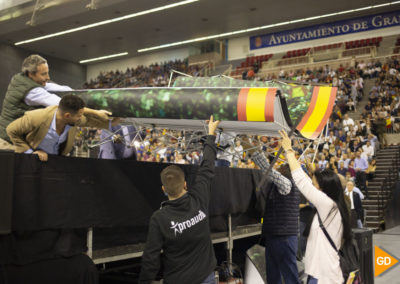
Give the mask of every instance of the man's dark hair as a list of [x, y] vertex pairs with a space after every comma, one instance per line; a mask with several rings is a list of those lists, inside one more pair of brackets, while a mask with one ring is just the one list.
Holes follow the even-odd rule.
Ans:
[[171, 197], [176, 197], [181, 193], [184, 186], [185, 179], [183, 170], [179, 167], [175, 165], [170, 165], [162, 170], [161, 175], [161, 181], [164, 187], [165, 192]]
[[75, 114], [77, 112], [85, 107], [85, 103], [84, 102], [81, 98], [77, 96], [72, 94], [68, 94], [68, 95], [63, 96], [59, 104], [59, 109], [64, 112], [67, 112]]

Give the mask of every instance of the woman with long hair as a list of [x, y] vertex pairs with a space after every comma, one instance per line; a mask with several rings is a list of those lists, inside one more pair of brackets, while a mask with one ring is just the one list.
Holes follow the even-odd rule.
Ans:
[[337, 161], [341, 160], [343, 153], [342, 149], [340, 147], [336, 152], [336, 159]]
[[333, 248], [319, 225], [318, 216], [319, 215], [323, 224], [337, 248], [340, 248], [344, 242], [351, 241], [352, 237], [349, 211], [345, 201], [344, 191], [339, 178], [332, 170], [328, 169], [316, 171], [311, 180], [302, 169], [291, 146], [291, 141], [285, 131], [280, 131], [282, 138], [282, 146], [286, 153], [287, 158], [295, 184], [308, 201], [315, 206], [317, 213], [314, 217], [310, 229], [305, 256], [305, 272], [309, 275], [308, 284], [342, 284], [344, 281], [339, 258], [337, 251]]

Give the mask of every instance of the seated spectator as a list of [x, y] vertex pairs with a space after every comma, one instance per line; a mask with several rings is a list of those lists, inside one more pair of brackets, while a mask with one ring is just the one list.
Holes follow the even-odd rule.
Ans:
[[354, 160], [351, 160], [349, 163], [347, 170], [349, 172], [350, 172], [351, 177], [355, 178], [356, 174], [356, 172], [354, 166]]
[[338, 161], [342, 159], [343, 153], [342, 149], [340, 148], [339, 147], [336, 151], [336, 155], [334, 156], [336, 156], [336, 160]]
[[338, 139], [339, 137], [340, 141], [345, 142], [347, 137], [345, 131], [344, 133], [342, 129], [341, 128], [338, 132]]
[[355, 103], [352, 98], [349, 98], [349, 99], [346, 104], [348, 112], [349, 111], [355, 111]]
[[329, 145], [329, 151], [328, 153], [330, 157], [335, 157], [336, 155], [336, 151], [335, 146], [336, 145], [333, 144]]
[[344, 168], [348, 169], [347, 168], [349, 167], [349, 164], [351, 160], [352, 159], [348, 158], [348, 154], [346, 153], [345, 152], [342, 156], [342, 157], [341, 161], [342, 160], [344, 164]]
[[367, 140], [366, 144], [363, 146], [362, 147], [362, 152], [366, 154], [368, 162], [369, 161], [371, 161], [374, 155], [374, 150], [373, 146], [372, 146], [370, 141]]
[[324, 170], [325, 169], [328, 162], [326, 159], [325, 155], [323, 154], [322, 153], [319, 157], [318, 165], [318, 169], [320, 170]]
[[368, 186], [368, 181], [374, 180], [372, 179], [375, 177], [376, 165], [376, 160], [374, 159], [372, 159], [369, 163], [367, 170], [365, 171], [367, 175], [367, 184]]
[[339, 163], [338, 173], [344, 176], [346, 175], [347, 170], [348, 169], [344, 167], [344, 161], [342, 160], [340, 160]]

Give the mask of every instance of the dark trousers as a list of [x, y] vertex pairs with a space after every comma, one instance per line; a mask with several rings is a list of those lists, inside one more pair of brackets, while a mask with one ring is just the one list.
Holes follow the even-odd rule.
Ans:
[[300, 234], [298, 244], [298, 256], [300, 256], [299, 260], [300, 259], [302, 259], [304, 257], [306, 248], [307, 241], [307, 237], [303, 235], [304, 231], [305, 231], [307, 224], [304, 222], [299, 222], [300, 232]]
[[351, 228], [358, 228], [357, 219], [358, 221], [357, 211], [355, 209], [351, 209], [351, 219], [350, 217], [351, 223]]
[[311, 276], [308, 276], [307, 283], [308, 284], [318, 284], [318, 280], [315, 278]]
[[205, 279], [204, 280], [201, 284], [216, 284], [215, 277], [215, 276], [214, 272], [210, 272], [212, 273]]
[[356, 184], [359, 188], [360, 190], [364, 190], [365, 192], [366, 198], [368, 198], [368, 189], [366, 185], [367, 176], [365, 172], [361, 171], [357, 171], [356, 174]]
[[267, 283], [280, 284], [282, 276], [286, 284], [300, 284], [297, 267], [296, 256], [298, 245], [298, 239], [296, 235], [294, 236], [282, 236], [266, 237], [265, 246], [266, 267], [267, 279]]

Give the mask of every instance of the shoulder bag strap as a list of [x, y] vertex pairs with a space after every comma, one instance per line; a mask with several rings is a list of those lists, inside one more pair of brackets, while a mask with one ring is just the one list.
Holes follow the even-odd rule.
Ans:
[[319, 220], [320, 227], [324, 233], [326, 237], [330, 243], [333, 248], [338, 252], [337, 248], [336, 247], [336, 246], [326, 230], [326, 229], [323, 224], [319, 214], [317, 210], [318, 221]]

